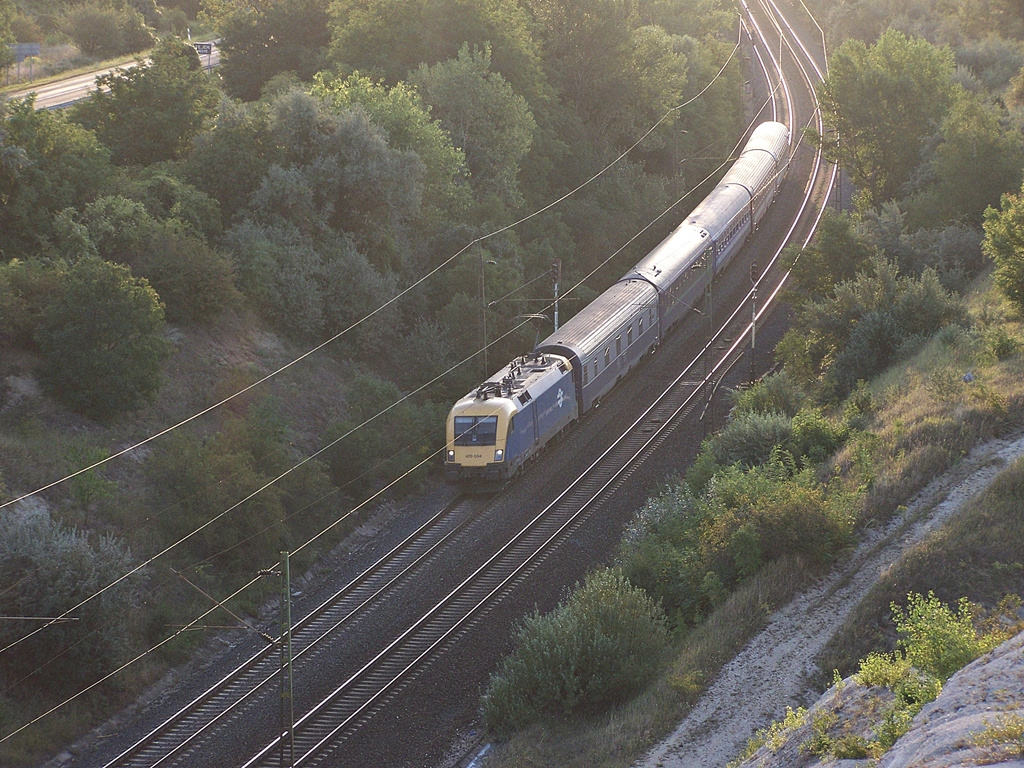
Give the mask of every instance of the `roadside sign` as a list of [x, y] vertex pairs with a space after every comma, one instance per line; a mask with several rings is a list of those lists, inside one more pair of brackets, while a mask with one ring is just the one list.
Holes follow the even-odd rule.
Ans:
[[213, 44], [208, 42], [206, 43], [193, 43], [193, 45], [199, 55], [208, 55], [212, 54], [212, 50]]

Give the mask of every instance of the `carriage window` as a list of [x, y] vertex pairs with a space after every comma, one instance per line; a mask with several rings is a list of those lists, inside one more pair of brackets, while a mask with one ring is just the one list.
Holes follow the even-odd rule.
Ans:
[[621, 355], [622, 350], [621, 339], [621, 335], [616, 336], [616, 356]]
[[461, 446], [487, 446], [496, 444], [497, 426], [497, 416], [476, 417], [472, 416], [456, 416], [454, 421], [455, 433], [455, 444]]
[[583, 386], [586, 386], [588, 382], [588, 366], [584, 364], [582, 368], [582, 380]]
[[627, 346], [632, 345], [633, 341], [633, 329], [631, 325], [627, 330]]
[[638, 335], [642, 336], [643, 334], [643, 318], [641, 317], [638, 322]]
[[606, 367], [610, 365], [610, 348], [606, 348], [604, 352], [604, 363]]

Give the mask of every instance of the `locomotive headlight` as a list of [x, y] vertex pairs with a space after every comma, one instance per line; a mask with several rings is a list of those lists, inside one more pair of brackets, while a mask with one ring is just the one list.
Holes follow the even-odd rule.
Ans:
[[447, 459], [450, 463], [455, 461], [455, 451], [453, 450], [448, 450], [447, 455]]
[[495, 450], [494, 458], [495, 462], [499, 462], [503, 461], [504, 453], [502, 449]]

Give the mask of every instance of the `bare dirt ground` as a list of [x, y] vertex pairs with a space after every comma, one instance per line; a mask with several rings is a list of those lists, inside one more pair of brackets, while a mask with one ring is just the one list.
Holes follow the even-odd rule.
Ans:
[[637, 764], [635, 768], [714, 768], [735, 758], [755, 731], [784, 716], [786, 707], [808, 704], [821, 692], [810, 690], [808, 680], [815, 671], [815, 657], [879, 577], [907, 551], [959, 511], [965, 502], [985, 488], [1005, 465], [1024, 454], [1024, 434], [982, 444], [946, 474], [929, 484], [909, 506], [882, 529], [868, 531], [852, 557], [832, 574], [775, 614], [767, 626], [725, 667], [697, 705], [675, 731]]

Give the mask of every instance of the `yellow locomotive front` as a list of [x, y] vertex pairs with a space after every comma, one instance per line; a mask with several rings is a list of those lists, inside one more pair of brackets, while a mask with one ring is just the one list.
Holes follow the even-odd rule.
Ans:
[[454, 405], [447, 419], [445, 469], [446, 477], [449, 481], [472, 480], [498, 480], [507, 478], [506, 466], [508, 426], [517, 409], [511, 398], [499, 396], [484, 396], [474, 393], [463, 398]]

